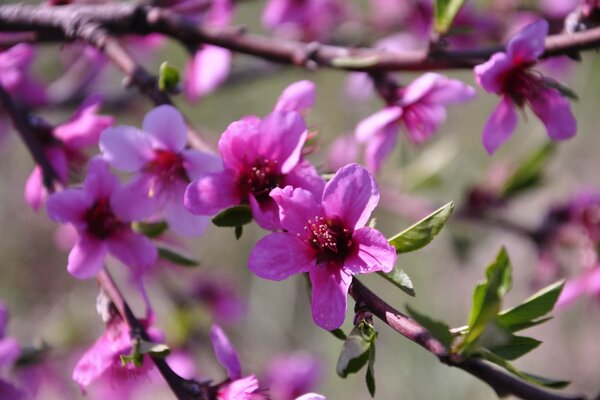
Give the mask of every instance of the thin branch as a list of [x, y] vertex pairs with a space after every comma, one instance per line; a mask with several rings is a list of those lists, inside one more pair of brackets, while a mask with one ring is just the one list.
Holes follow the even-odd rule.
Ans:
[[555, 394], [516, 378], [502, 371], [492, 367], [481, 360], [472, 358], [464, 359], [458, 359], [453, 356], [449, 355], [444, 345], [432, 336], [425, 328], [409, 317], [395, 309], [380, 298], [354, 277], [350, 290], [350, 294], [357, 303], [361, 303], [372, 313], [400, 334], [423, 347], [436, 356], [442, 362], [450, 366], [459, 368], [487, 383], [498, 395], [506, 395], [511, 394], [526, 400], [586, 400], [581, 396], [570, 396]]

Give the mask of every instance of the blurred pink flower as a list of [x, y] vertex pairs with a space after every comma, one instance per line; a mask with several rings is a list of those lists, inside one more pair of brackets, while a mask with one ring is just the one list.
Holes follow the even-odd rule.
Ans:
[[70, 252], [67, 269], [77, 279], [87, 279], [96, 275], [103, 267], [105, 255], [110, 252], [123, 263], [134, 268], [147, 268], [157, 260], [157, 251], [148, 238], [132, 232], [129, 218], [115, 210], [121, 210], [130, 215], [134, 213], [129, 209], [138, 207], [127, 196], [119, 196], [119, 179], [110, 173], [106, 162], [96, 157], [90, 161], [88, 174], [81, 189], [67, 189], [53, 194], [49, 197], [47, 205], [48, 216], [56, 222], [73, 224], [79, 233], [78, 241]]
[[[8, 311], [5, 305], [0, 300], [0, 371], [5, 368], [12, 367], [21, 354], [21, 350], [17, 340], [6, 335], [6, 327], [8, 323]], [[20, 390], [11, 383], [5, 380], [0, 377], [0, 399], [7, 400], [18, 400], [22, 398], [23, 394]]]
[[260, 277], [279, 281], [298, 273], [308, 272], [312, 283], [312, 309], [314, 322], [325, 330], [337, 329], [345, 320], [346, 298], [353, 274], [381, 271], [390, 272], [396, 260], [395, 250], [380, 232], [365, 226], [379, 199], [379, 192], [376, 182], [369, 172], [357, 164], [351, 164], [338, 171], [325, 187], [322, 197], [301, 188], [289, 186], [274, 189], [270, 195], [279, 208], [279, 213], [284, 231], [270, 234], [260, 240], [250, 254], [248, 264], [250, 270]]
[[330, 171], [335, 171], [350, 163], [357, 162], [359, 155], [360, 147], [353, 134], [344, 134], [337, 137], [330, 146], [327, 157], [327, 169]]
[[[191, 215], [183, 205], [183, 198], [186, 187], [193, 180], [208, 172], [220, 170], [222, 165], [216, 155], [185, 148], [187, 141], [187, 128], [183, 117], [177, 109], [169, 105], [163, 105], [153, 109], [145, 116], [141, 130], [128, 126], [121, 126], [105, 130], [100, 137], [100, 147], [103, 158], [116, 168], [122, 171], [136, 173], [135, 177], [115, 196], [115, 212], [128, 220], [140, 220], [145, 216], [161, 213], [175, 232], [185, 236], [196, 236], [202, 234], [208, 225], [208, 217]], [[125, 199], [135, 203], [137, 207], [131, 207]]]
[[501, 96], [501, 102], [490, 116], [484, 128], [483, 135], [483, 144], [487, 151], [491, 154], [507, 140], [515, 130], [517, 123], [516, 107], [522, 107], [527, 103], [538, 117], [542, 120], [551, 139], [556, 140], [568, 139], [576, 134], [576, 122], [567, 99], [556, 89], [550, 86], [548, 80], [530, 71], [531, 67], [536, 64], [539, 57], [544, 51], [544, 41], [548, 32], [548, 23], [543, 19], [529, 25], [521, 31], [508, 42], [506, 53], [502, 52], [496, 53], [486, 62], [475, 67], [475, 73], [478, 83], [487, 91]]
[[37, 81], [30, 76], [30, 69], [35, 53], [34, 47], [28, 44], [18, 44], [4, 51], [0, 51], [0, 69], [2, 72], [0, 75], [0, 85], [17, 100], [29, 106], [37, 106], [42, 105], [45, 101], [45, 88]]
[[322, 366], [315, 357], [309, 353], [303, 352], [296, 352], [289, 354], [280, 356], [274, 359], [270, 362], [266, 372], [265, 384], [269, 389], [269, 394], [273, 400], [293, 400], [297, 397], [314, 389], [322, 374]]
[[222, 275], [205, 275], [195, 282], [190, 292], [189, 297], [205, 306], [211, 314], [213, 318], [221, 323], [233, 323], [240, 320], [245, 315], [246, 309], [246, 303], [235, 290], [233, 281], [227, 277]]
[[600, 265], [597, 264], [592, 268], [585, 271], [577, 277], [567, 281], [556, 304], [556, 307], [563, 307], [569, 305], [579, 297], [583, 295], [591, 295], [600, 298]]
[[397, 140], [398, 129], [400, 124], [405, 127], [409, 140], [418, 145], [429, 139], [446, 119], [445, 105], [462, 103], [475, 97], [475, 89], [457, 80], [449, 79], [442, 75], [434, 73], [426, 73], [405, 87], [400, 89], [398, 93], [398, 100], [372, 115], [364, 119], [357, 125], [355, 133], [358, 142], [367, 143], [365, 159], [367, 165], [372, 172], [379, 172], [383, 162], [394, 148]]

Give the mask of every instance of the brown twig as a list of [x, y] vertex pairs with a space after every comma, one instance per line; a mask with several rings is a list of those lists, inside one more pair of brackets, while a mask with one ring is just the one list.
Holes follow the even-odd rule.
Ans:
[[425, 328], [409, 317], [395, 309], [380, 298], [354, 277], [350, 290], [350, 294], [356, 302], [365, 305], [368, 310], [400, 334], [423, 347], [438, 358], [443, 363], [463, 370], [485, 382], [499, 395], [504, 396], [510, 394], [528, 400], [586, 400], [581, 396], [567, 396], [549, 392], [543, 389], [518, 379], [491, 366], [481, 360], [472, 358], [460, 359], [449, 355], [444, 345], [432, 336]]

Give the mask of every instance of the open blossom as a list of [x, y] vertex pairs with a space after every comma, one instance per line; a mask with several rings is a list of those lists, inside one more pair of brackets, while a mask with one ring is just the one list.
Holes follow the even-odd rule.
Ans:
[[[44, 142], [44, 149], [46, 157], [56, 173], [62, 185], [67, 186], [69, 173], [80, 170], [88, 159], [83, 149], [97, 144], [102, 131], [113, 124], [114, 117], [97, 114], [101, 101], [99, 97], [91, 97], [77, 110], [69, 120], [53, 128], [49, 127]], [[32, 209], [38, 210], [47, 196], [47, 191], [43, 183], [43, 174], [40, 167], [36, 166], [27, 181], [25, 188], [25, 198]]]
[[434, 73], [426, 73], [405, 87], [399, 89], [397, 95], [398, 100], [363, 120], [357, 125], [355, 133], [357, 141], [367, 143], [365, 159], [367, 166], [374, 172], [379, 171], [385, 159], [395, 147], [399, 126], [403, 125], [407, 133], [408, 139], [415, 144], [421, 144], [431, 137], [446, 118], [445, 105], [460, 103], [475, 98], [475, 89], [457, 80], [449, 79], [442, 75]]
[[537, 73], [531, 71], [531, 67], [537, 63], [538, 59], [544, 52], [544, 41], [548, 33], [548, 23], [544, 20], [538, 20], [523, 29], [509, 41], [506, 47], [506, 52], [495, 53], [488, 61], [475, 67], [475, 73], [477, 81], [486, 91], [500, 95], [501, 99], [500, 103], [490, 116], [483, 130], [483, 144], [487, 151], [491, 154], [503, 144], [513, 133], [517, 124], [517, 116], [516, 107], [522, 107], [527, 103], [544, 124], [550, 138], [554, 140], [562, 140], [570, 138], [576, 134], [576, 121], [571, 111], [569, 102], [559, 91], [552, 86], [552, 82]]
[[355, 274], [379, 271], [391, 272], [396, 260], [395, 250], [379, 231], [365, 226], [379, 199], [379, 190], [373, 176], [359, 164], [351, 164], [340, 169], [325, 187], [322, 196], [316, 196], [307, 190], [290, 186], [273, 189], [271, 196], [278, 205], [282, 225], [285, 231], [273, 233], [261, 239], [251, 252], [248, 263], [250, 270], [260, 277], [273, 280], [283, 280], [294, 274], [308, 272], [312, 285], [312, 312], [315, 323], [324, 329], [331, 330], [338, 328], [344, 321], [349, 286]]
[[108, 165], [103, 159], [95, 158], [90, 161], [88, 173], [82, 188], [71, 188], [53, 194], [48, 198], [47, 209], [49, 217], [56, 222], [73, 224], [79, 235], [77, 242], [69, 254], [67, 270], [76, 278], [85, 279], [95, 276], [103, 267], [105, 255], [109, 252], [122, 262], [130, 267], [144, 269], [152, 265], [157, 260], [157, 251], [148, 238], [133, 232], [130, 225], [131, 220], [126, 216], [133, 214], [138, 205], [125, 196], [118, 195], [120, 188], [119, 179], [110, 173]]
[[[208, 222], [208, 217], [191, 215], [183, 206], [183, 195], [188, 184], [205, 172], [220, 170], [221, 164], [216, 155], [185, 148], [187, 141], [187, 127], [183, 118], [179, 111], [170, 105], [162, 105], [152, 110], [145, 116], [141, 130], [128, 126], [121, 126], [105, 130], [100, 137], [100, 147], [104, 159], [117, 169], [137, 174], [116, 196], [120, 199], [114, 204], [115, 211], [129, 220], [139, 220], [151, 214], [161, 212], [173, 230], [180, 235], [191, 236], [203, 234]], [[136, 203], [136, 207], [131, 207], [125, 200]]]
[[[222, 135], [218, 145], [224, 168], [223, 172], [216, 172], [204, 174], [190, 185], [185, 194], [185, 205], [190, 212], [201, 215], [212, 215], [225, 208], [240, 204], [249, 204], [254, 217], [259, 225], [266, 229], [278, 229], [280, 226], [276, 203], [268, 196], [273, 188], [291, 185], [304, 188], [318, 194], [322, 191], [324, 184], [314, 167], [307, 161], [302, 159], [301, 152], [307, 137], [306, 125], [302, 116], [297, 111], [287, 111], [290, 103], [279, 99], [280, 110], [277, 109], [263, 119], [253, 116], [246, 117], [231, 124]], [[305, 101], [293, 103], [300, 107], [304, 107]], [[299, 99], [307, 93], [301, 90]]]

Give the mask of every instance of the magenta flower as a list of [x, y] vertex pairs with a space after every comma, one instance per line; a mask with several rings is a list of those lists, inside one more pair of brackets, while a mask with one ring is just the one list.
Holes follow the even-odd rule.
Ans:
[[318, 195], [323, 188], [324, 184], [314, 167], [309, 163], [301, 158], [301, 152], [307, 137], [307, 130], [304, 120], [300, 114], [294, 111], [274, 111], [261, 120], [257, 117], [251, 116], [232, 123], [222, 135], [218, 145], [220, 154], [223, 159], [224, 171], [203, 174], [187, 188], [184, 199], [186, 208], [195, 215], [212, 215], [225, 208], [240, 204], [249, 204], [255, 219], [261, 227], [272, 230], [280, 228], [277, 206], [269, 194], [273, 188], [291, 185], [307, 189]]
[[395, 147], [399, 125], [402, 124], [406, 130], [409, 140], [418, 145], [429, 139], [446, 119], [445, 105], [460, 103], [475, 98], [475, 89], [457, 80], [449, 79], [442, 75], [434, 73], [426, 73], [405, 87], [398, 90], [398, 100], [392, 104], [361, 121], [356, 128], [355, 135], [359, 142], [367, 143], [365, 162], [371, 171], [378, 172], [383, 162]]
[[369, 217], [379, 200], [379, 192], [376, 182], [369, 172], [357, 164], [351, 164], [339, 170], [327, 184], [321, 198], [304, 189], [288, 186], [283, 189], [275, 188], [270, 195], [278, 205], [281, 223], [286, 232], [273, 233], [261, 239], [251, 252], [248, 263], [250, 270], [262, 278], [274, 280], [283, 280], [294, 274], [308, 272], [312, 283], [312, 312], [315, 323], [326, 330], [337, 329], [345, 320], [346, 298], [353, 274], [381, 271], [390, 272], [396, 260], [395, 250], [380, 232], [365, 226]]
[[34, 56], [34, 50], [33, 46], [26, 44], [19, 44], [0, 52], [0, 70], [3, 72], [0, 75], [0, 85], [8, 92], [22, 102], [31, 106], [38, 106], [44, 103], [46, 99], [45, 88], [38, 82], [31, 77], [29, 72]]
[[513, 133], [517, 124], [517, 118], [516, 107], [522, 107], [527, 103], [544, 124], [550, 138], [554, 140], [564, 140], [576, 135], [576, 121], [571, 111], [569, 101], [556, 89], [551, 87], [548, 80], [530, 69], [544, 52], [544, 40], [548, 33], [548, 23], [544, 20], [540, 20], [527, 26], [511, 39], [506, 46], [507, 51], [496, 53], [486, 62], [475, 67], [475, 73], [478, 83], [487, 91], [501, 96], [501, 102], [490, 116], [483, 130], [483, 144], [487, 151], [491, 154], [505, 142]]
[[[138, 220], [153, 213], [162, 212], [172, 230], [181, 235], [190, 236], [203, 234], [208, 222], [208, 217], [191, 215], [183, 206], [183, 195], [188, 184], [199, 177], [204, 173], [221, 169], [219, 159], [215, 155], [185, 148], [187, 140], [187, 127], [181, 113], [175, 108], [168, 105], [162, 105], [150, 111], [144, 119], [141, 130], [128, 126], [121, 126], [105, 130], [100, 137], [100, 147], [104, 159], [117, 169], [127, 172], [135, 172], [136, 176], [117, 195], [118, 199], [114, 205], [115, 211], [128, 220]], [[127, 201], [135, 203], [137, 207], [131, 207]]]
[[[98, 97], [91, 97], [85, 101], [79, 110], [67, 121], [49, 130], [45, 139], [45, 154], [58, 176], [63, 187], [67, 185], [70, 172], [76, 172], [82, 169], [88, 158], [84, 151], [85, 148], [96, 145], [102, 131], [114, 123], [114, 117], [97, 114], [102, 100]], [[40, 167], [36, 166], [27, 181], [25, 188], [25, 199], [32, 209], [38, 210], [47, 197], [47, 191], [43, 183], [43, 174]]]
[[138, 205], [126, 196], [119, 195], [119, 179], [110, 173], [107, 163], [97, 157], [90, 161], [88, 174], [81, 189], [69, 189], [52, 194], [48, 199], [47, 208], [48, 215], [55, 222], [73, 224], [78, 232], [79, 238], [69, 255], [67, 270], [76, 278], [85, 279], [95, 276], [103, 267], [105, 255], [109, 252], [126, 265], [136, 268], [147, 268], [157, 260], [157, 251], [148, 238], [133, 232], [130, 226], [131, 219], [126, 216], [134, 214]]
[[277, 357], [270, 362], [266, 372], [265, 382], [267, 387], [269, 387], [269, 394], [273, 400], [292, 400], [314, 388], [321, 376], [322, 372], [322, 366], [315, 357], [308, 353], [304, 352], [297, 352]]
[[293, 83], [286, 87], [282, 92], [275, 105], [274, 110], [277, 111], [293, 111], [302, 112], [310, 108], [314, 105], [316, 96], [316, 87], [313, 82], [306, 80], [302, 80]]

